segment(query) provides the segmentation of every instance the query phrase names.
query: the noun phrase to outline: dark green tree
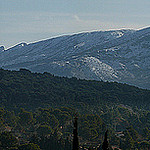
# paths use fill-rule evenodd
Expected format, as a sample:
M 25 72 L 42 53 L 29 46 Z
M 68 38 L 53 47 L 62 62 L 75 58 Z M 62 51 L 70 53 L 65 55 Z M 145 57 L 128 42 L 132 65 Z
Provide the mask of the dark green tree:
M 65 138 L 65 142 L 64 149 L 67 150 L 71 150 L 72 145 L 71 144 L 69 141 L 68 137 L 66 140 Z
M 28 143 L 30 144 L 23 144 L 18 147 L 19 150 L 41 150 L 39 146 L 38 145 L 33 143 Z
M 58 138 L 54 135 L 50 135 L 52 136 L 43 136 L 39 138 L 41 138 L 38 145 L 39 145 L 42 150 L 64 150 L 63 146 L 61 141 L 57 139 Z
M 46 136 L 47 135 L 51 135 L 53 132 L 52 128 L 50 126 L 46 125 L 40 125 L 38 129 L 37 130 L 38 135 Z
M 120 147 L 128 150 L 131 149 L 135 149 L 134 145 L 135 147 L 135 142 L 130 134 L 131 133 L 127 130 L 125 131 L 124 132 L 124 140 L 120 146 Z
M 103 140 L 102 149 L 105 150 L 109 150 L 109 146 L 107 138 L 108 130 L 105 132 L 104 142 Z
M 17 141 L 16 137 L 13 136 L 12 133 L 8 132 L 5 131 L 5 132 L 0 133 L 0 149 L 7 149 L 13 147 L 15 147 L 18 143 L 18 139 Z
M 23 109 L 25 108 L 21 108 L 20 112 L 21 111 L 19 114 L 20 120 L 19 118 L 19 123 L 23 126 L 28 126 L 32 124 L 33 120 L 33 116 L 32 112 L 30 112 Z
M 73 149 L 71 150 L 79 150 L 79 146 L 78 135 L 78 128 L 77 130 L 78 126 L 78 125 L 77 121 L 78 119 L 76 116 L 74 119 L 74 123 L 73 136 Z

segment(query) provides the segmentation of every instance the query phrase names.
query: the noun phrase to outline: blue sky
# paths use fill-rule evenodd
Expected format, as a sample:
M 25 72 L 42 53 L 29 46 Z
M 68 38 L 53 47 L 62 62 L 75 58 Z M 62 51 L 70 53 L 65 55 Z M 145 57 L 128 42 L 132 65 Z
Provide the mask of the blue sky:
M 121 29 L 124 28 L 137 29 L 150 26 L 150 0 L 0 0 L 0 45 L 4 45 L 6 48 L 16 44 L 20 42 L 27 42 L 27 43 L 49 38 L 56 36 L 81 32 L 97 30 Z

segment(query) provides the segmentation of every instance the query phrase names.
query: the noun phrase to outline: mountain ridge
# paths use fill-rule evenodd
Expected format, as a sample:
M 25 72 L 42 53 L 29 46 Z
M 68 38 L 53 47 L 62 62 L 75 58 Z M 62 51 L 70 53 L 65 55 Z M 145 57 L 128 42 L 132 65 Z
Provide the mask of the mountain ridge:
M 119 30 L 101 31 L 87 32 L 76 34 L 70 35 L 66 35 L 37 42 L 28 44 L 24 43 L 21 43 L 7 50 L 1 51 L 0 56 L 0 67 L 5 69 L 18 70 L 21 68 L 26 68 L 32 71 L 37 72 L 49 72 L 56 75 L 61 76 L 74 77 L 91 80 L 115 81 L 129 84 L 144 88 L 150 89 L 150 66 L 149 68 L 150 60 L 150 27 L 139 30 Z

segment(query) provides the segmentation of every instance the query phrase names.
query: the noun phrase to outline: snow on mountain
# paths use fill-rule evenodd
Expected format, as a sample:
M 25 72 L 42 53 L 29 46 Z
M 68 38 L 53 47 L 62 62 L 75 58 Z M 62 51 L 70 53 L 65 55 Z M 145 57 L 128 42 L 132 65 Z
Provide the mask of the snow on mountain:
M 71 35 L 63 36 L 42 41 L 28 44 L 24 43 L 19 44 L 6 50 L 2 49 L 0 53 L 0 67 L 8 69 L 17 70 L 20 68 L 26 68 L 36 72 L 49 72 L 56 75 L 62 76 L 75 77 L 85 79 L 90 79 L 109 81 L 115 81 L 129 84 L 138 86 L 144 88 L 150 89 L 150 28 L 146 28 L 141 30 L 125 30 L 103 31 L 89 32 Z

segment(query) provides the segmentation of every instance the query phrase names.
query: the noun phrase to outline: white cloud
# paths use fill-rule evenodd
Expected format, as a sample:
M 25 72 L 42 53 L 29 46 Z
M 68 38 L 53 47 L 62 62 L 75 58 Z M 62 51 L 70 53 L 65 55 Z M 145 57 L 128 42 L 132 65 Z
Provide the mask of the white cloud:
M 78 22 L 80 22 L 81 21 L 78 15 L 74 15 L 75 20 Z

